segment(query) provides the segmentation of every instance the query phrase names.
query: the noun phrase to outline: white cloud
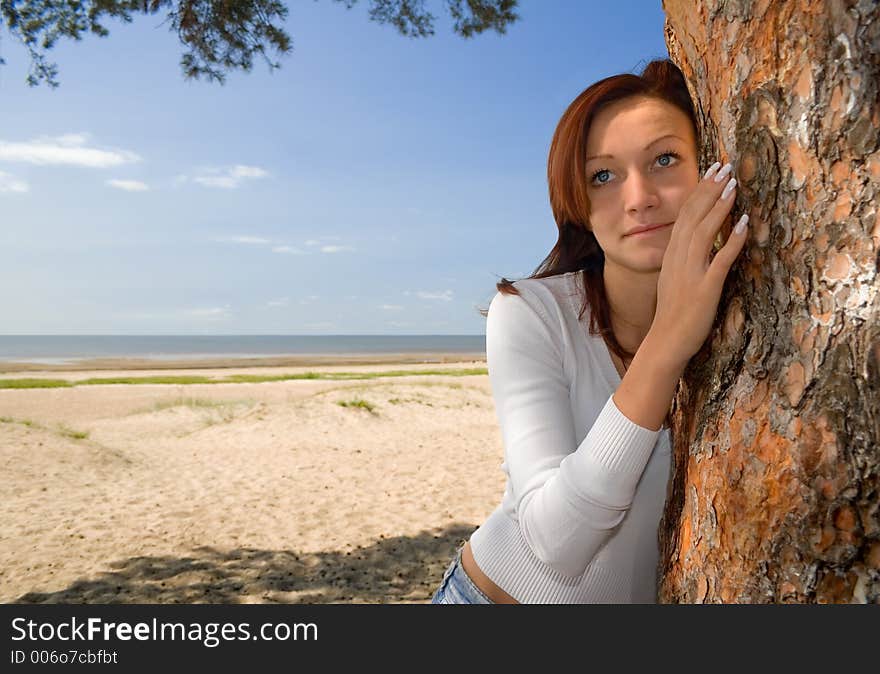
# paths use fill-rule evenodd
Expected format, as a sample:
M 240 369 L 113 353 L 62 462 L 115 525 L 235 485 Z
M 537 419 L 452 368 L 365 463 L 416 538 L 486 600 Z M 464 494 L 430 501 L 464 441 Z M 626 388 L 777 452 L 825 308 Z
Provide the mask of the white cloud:
M 210 176 L 196 176 L 193 180 L 202 185 L 208 187 L 213 187 L 227 189 L 234 189 L 238 187 L 239 182 L 228 176 L 218 176 L 214 177 Z
M 405 291 L 402 293 L 405 295 L 415 295 L 421 299 L 436 300 L 451 301 L 453 296 L 453 290 L 446 290 L 441 292 L 415 291 L 417 292 Z
M 305 327 L 311 329 L 327 329 L 335 327 L 335 323 L 327 321 L 323 322 L 319 322 L 309 323 L 305 324 Z
M 7 192 L 14 192 L 23 193 L 29 191 L 29 185 L 24 181 L 15 178 L 13 175 L 0 171 L 0 193 Z
M 213 167 L 200 170 L 192 179 L 203 186 L 227 189 L 233 189 L 238 188 L 243 180 L 261 178 L 268 176 L 268 172 L 258 167 L 242 165 L 236 165 L 229 167 Z M 188 176 L 177 176 L 177 182 L 185 182 Z
M 330 245 L 326 246 L 322 246 L 320 250 L 325 253 L 333 253 L 347 251 L 353 251 L 355 248 L 348 246 L 343 246 Z
M 259 178 L 267 176 L 268 172 L 261 168 L 242 165 L 237 165 L 232 168 L 232 173 L 233 177 L 242 178 Z
M 341 238 L 341 236 L 335 235 L 328 235 L 321 237 L 321 239 L 310 239 L 305 242 L 305 245 L 310 246 L 315 246 L 321 244 L 321 240 L 328 241 L 339 241 Z M 334 252 L 333 250 L 328 252 Z
M 307 304 L 312 302 L 318 299 L 318 295 L 310 295 L 300 300 L 300 304 Z
M 277 246 L 273 247 L 272 251 L 276 253 L 295 254 L 305 254 L 304 252 L 292 247 L 288 246 Z
M 133 162 L 141 161 L 141 157 L 135 153 L 126 150 L 114 149 L 102 149 L 86 146 L 88 138 L 87 134 L 68 134 L 55 137 L 42 136 L 28 142 L 9 142 L 0 140 L 0 161 L 23 162 L 40 165 L 70 165 L 91 168 L 107 168 Z
M 384 310 L 400 310 L 404 308 L 402 305 L 394 305 L 384 304 L 379 307 L 380 308 Z
M 88 139 L 88 134 L 82 133 L 77 134 L 65 134 L 56 137 L 56 140 L 59 144 L 67 146 L 75 146 L 84 144 Z
M 285 297 L 281 298 L 275 299 L 268 301 L 266 306 L 271 307 L 279 307 L 288 306 L 289 302 L 289 298 Z
M 245 236 L 233 236 L 213 237 L 213 241 L 221 242 L 247 244 L 262 245 L 272 244 L 271 240 L 266 238 L 253 236 L 243 235 Z M 305 255 L 309 254 L 308 252 L 292 246 L 286 245 L 275 245 L 271 247 L 272 253 L 298 255 Z
M 271 243 L 271 241 L 265 238 L 250 236 L 227 236 L 225 237 L 215 237 L 214 241 L 220 242 L 237 243 L 256 245 L 262 245 Z
M 149 186 L 140 181 L 112 179 L 105 182 L 110 186 L 126 191 L 145 191 L 149 190 Z

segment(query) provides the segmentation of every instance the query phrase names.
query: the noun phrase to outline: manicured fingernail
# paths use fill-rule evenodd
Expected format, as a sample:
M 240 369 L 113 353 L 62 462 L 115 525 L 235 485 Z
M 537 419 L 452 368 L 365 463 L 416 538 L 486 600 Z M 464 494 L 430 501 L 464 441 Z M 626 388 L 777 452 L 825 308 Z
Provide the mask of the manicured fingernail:
M 712 177 L 715 173 L 721 166 L 720 162 L 716 162 L 711 165 L 704 175 L 702 179 L 706 180 Z
M 745 232 L 746 228 L 749 218 L 748 214 L 743 214 L 739 219 L 734 228 L 735 234 L 741 234 Z
M 732 171 L 732 164 L 727 162 L 714 178 L 715 183 L 719 183 Z
M 726 199 L 732 194 L 737 182 L 735 178 L 732 178 L 727 184 L 722 192 L 721 197 L 722 199 Z

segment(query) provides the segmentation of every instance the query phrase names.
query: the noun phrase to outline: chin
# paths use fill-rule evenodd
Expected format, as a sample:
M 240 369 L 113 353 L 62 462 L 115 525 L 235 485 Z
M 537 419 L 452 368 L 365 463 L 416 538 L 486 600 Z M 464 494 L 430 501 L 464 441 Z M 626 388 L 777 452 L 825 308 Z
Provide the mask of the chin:
M 661 250 L 652 255 L 645 255 L 635 266 L 641 273 L 655 273 L 660 271 L 664 255 L 664 251 Z

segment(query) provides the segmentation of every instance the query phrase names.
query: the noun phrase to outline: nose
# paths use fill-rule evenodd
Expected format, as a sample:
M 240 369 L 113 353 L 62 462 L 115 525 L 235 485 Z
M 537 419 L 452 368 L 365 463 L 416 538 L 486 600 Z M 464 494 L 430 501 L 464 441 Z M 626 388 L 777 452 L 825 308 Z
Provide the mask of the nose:
M 623 195 L 625 210 L 629 214 L 637 217 L 650 209 L 656 208 L 659 204 L 659 195 L 656 187 L 651 178 L 638 171 L 631 171 L 625 180 L 623 188 Z

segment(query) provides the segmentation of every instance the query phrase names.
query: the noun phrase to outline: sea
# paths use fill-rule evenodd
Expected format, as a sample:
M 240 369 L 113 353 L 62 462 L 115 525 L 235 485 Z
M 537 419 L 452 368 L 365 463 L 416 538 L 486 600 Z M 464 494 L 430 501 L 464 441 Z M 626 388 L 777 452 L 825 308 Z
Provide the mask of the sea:
M 456 353 L 485 354 L 485 335 L 201 335 L 197 336 L 183 335 L 0 335 L 0 362 L 23 362 L 61 365 L 99 358 L 124 358 L 166 360 L 275 357 L 317 355 L 359 355 Z

